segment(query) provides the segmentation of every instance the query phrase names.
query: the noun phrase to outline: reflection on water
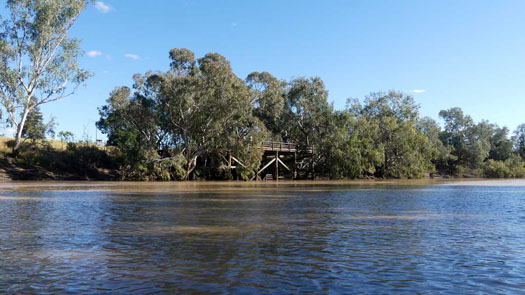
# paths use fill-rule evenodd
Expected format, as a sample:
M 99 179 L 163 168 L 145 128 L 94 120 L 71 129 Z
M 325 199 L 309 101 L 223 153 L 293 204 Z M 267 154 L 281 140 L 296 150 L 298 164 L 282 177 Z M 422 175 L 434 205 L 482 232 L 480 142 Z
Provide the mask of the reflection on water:
M 274 184 L 234 183 L 27 183 L 0 183 L 0 293 L 35 294 L 80 293 L 84 294 L 119 293 L 138 294 L 161 293 L 382 293 L 401 292 L 415 294 L 447 292 L 462 293 L 519 293 L 525 289 L 525 182 L 404 182 L 311 182 Z

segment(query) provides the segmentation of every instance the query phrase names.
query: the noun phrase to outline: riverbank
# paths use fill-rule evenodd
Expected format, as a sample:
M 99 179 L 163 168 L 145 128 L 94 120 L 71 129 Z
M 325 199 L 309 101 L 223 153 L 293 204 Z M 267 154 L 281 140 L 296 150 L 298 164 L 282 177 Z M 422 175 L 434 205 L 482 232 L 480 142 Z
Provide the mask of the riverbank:
M 29 165 L 21 161 L 20 162 L 16 159 L 3 156 L 5 157 L 0 157 L 0 180 L 25 180 L 29 181 L 40 180 L 98 180 L 103 181 L 118 180 L 118 173 L 115 169 L 92 168 L 86 174 L 86 170 L 71 171 L 55 169 L 51 169 L 47 167 L 43 167 L 38 165 Z
M 0 179 L 5 180 L 114 180 L 118 179 L 118 165 L 113 154 L 114 152 L 112 148 L 96 145 L 91 143 L 81 142 L 76 143 L 56 141 L 31 141 L 25 142 L 19 156 L 15 158 L 11 154 L 12 138 L 0 137 Z
M 12 139 L 0 136 L 0 180 L 94 180 L 98 181 L 141 180 L 145 179 L 125 177 L 122 174 L 120 152 L 115 147 L 106 147 L 84 142 L 71 143 L 56 141 L 26 143 L 23 151 L 16 159 L 10 155 L 9 143 Z M 510 174 L 503 171 L 505 167 L 493 167 L 488 163 L 482 167 L 486 170 L 464 170 L 460 176 L 436 172 L 425 172 L 422 179 L 439 180 L 464 179 L 472 179 L 479 178 L 483 179 L 500 178 L 511 179 Z M 330 179 L 318 173 L 317 182 Z M 206 180 L 202 175 L 195 180 Z M 365 181 L 373 180 L 375 177 L 368 177 Z M 217 178 L 208 180 L 222 180 Z M 382 178 L 377 179 L 383 182 Z

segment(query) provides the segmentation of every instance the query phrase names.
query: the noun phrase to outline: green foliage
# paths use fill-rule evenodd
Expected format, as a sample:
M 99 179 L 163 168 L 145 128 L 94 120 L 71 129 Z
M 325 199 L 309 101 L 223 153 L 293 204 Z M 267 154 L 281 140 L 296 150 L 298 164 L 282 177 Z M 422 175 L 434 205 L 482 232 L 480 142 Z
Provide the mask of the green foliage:
M 250 102 L 253 106 L 253 112 L 255 117 L 259 118 L 269 131 L 273 133 L 274 137 L 280 140 L 281 128 L 280 130 L 281 125 L 279 121 L 283 111 L 286 93 L 286 82 L 278 80 L 270 74 L 266 72 L 253 72 L 246 77 L 246 82 L 250 90 Z
M 310 147 L 315 151 L 310 164 L 317 172 L 328 172 L 333 169 L 330 166 L 333 161 L 333 145 L 336 140 L 341 140 L 341 131 L 338 125 L 339 118 L 334 112 L 333 105 L 327 102 L 328 93 L 322 80 L 318 77 L 311 78 L 300 78 L 292 80 L 287 87 L 286 99 L 279 123 L 279 127 L 282 139 L 287 142 L 293 142 L 297 143 L 300 149 Z
M 520 124 L 517 129 L 514 133 L 513 139 L 515 143 L 515 150 L 521 157 L 525 162 L 525 124 Z
M 36 107 L 30 111 L 27 117 L 27 119 L 23 129 L 22 130 L 22 138 L 29 139 L 33 141 L 41 140 L 42 141 L 46 139 L 46 135 L 53 137 L 55 133 L 54 129 L 56 125 L 53 119 L 46 123 L 44 121 L 43 115 L 38 107 Z
M 60 131 L 58 135 L 59 139 L 63 142 L 65 142 L 69 143 L 74 141 L 74 134 L 72 132 L 68 131 Z
M 476 169 L 481 167 L 484 160 L 488 157 L 491 150 L 491 139 L 494 132 L 494 126 L 486 121 L 475 124 L 470 116 L 465 116 L 460 108 L 452 108 L 448 110 L 444 110 L 439 113 L 440 117 L 445 121 L 445 129 L 440 133 L 440 138 L 443 143 L 451 152 L 444 169 L 451 173 L 460 174 L 456 167 L 462 166 L 472 169 Z
M 491 159 L 488 159 L 484 164 L 483 170 L 484 172 L 484 176 L 491 178 L 502 178 L 509 177 L 510 173 L 510 171 L 509 167 L 507 167 L 503 161 L 499 161 Z
M 506 127 L 500 128 L 496 126 L 495 127 L 490 138 L 490 143 L 491 147 L 490 149 L 488 158 L 501 161 L 504 161 L 511 157 L 513 153 L 513 141 L 509 137 L 509 129 Z
M 23 132 L 29 114 L 40 105 L 61 99 L 70 95 L 91 75 L 77 64 L 77 58 L 83 54 L 79 46 L 79 40 L 67 37 L 67 33 L 80 13 L 88 3 L 84 0 L 56 0 L 52 1 L 36 0 L 8 0 L 6 6 L 10 14 L 0 25 L 0 102 L 3 106 L 8 116 L 8 123 L 17 129 L 13 151 L 16 152 L 20 146 Z
M 525 164 L 518 155 L 512 154 L 508 159 L 504 161 L 500 161 L 491 159 L 487 160 L 484 164 L 483 171 L 483 176 L 491 178 L 521 178 L 525 176 Z
M 421 178 L 427 171 L 459 175 L 484 175 L 488 177 L 518 177 L 523 174 L 523 162 L 516 154 L 525 155 L 525 127 L 517 131 L 513 139 L 509 139 L 507 128 L 501 128 L 486 121 L 476 123 L 459 108 L 444 110 L 439 113 L 444 122 L 444 129 L 433 119 L 419 117 L 419 107 L 411 96 L 396 91 L 372 93 L 362 101 L 350 99 L 346 110 L 338 111 L 328 101 L 328 93 L 322 79 L 301 77 L 288 82 L 279 80 L 267 72 L 253 72 L 243 81 L 234 74 L 227 59 L 217 53 L 209 53 L 198 59 L 189 49 L 173 49 L 168 53 L 171 60 L 169 71 L 163 72 L 151 72 L 134 75 L 134 88 L 118 87 L 111 93 L 106 105 L 99 109 L 101 117 L 97 125 L 108 137 L 108 144 L 118 147 L 121 174 L 124 179 L 158 180 L 217 179 L 252 179 L 260 165 L 263 151 L 258 147 L 262 140 L 270 139 L 298 144 L 299 151 L 313 147 L 314 155 L 306 164 L 310 172 L 333 178 Z M 233 171 L 228 165 L 230 154 L 235 160 Z
M 514 154 L 513 154 L 506 160 L 505 161 L 505 165 L 509 168 L 510 172 L 509 177 L 516 178 L 520 178 L 525 177 L 525 162 L 518 155 Z
M 431 132 L 436 130 L 429 130 L 427 135 L 420 125 L 418 108 L 412 97 L 395 91 L 391 91 L 387 93 L 373 93 L 365 98 L 364 105 L 357 101 L 349 102 L 348 111 L 354 119 L 353 136 L 348 137 L 354 140 L 352 149 L 357 159 L 366 159 L 361 169 L 361 173 L 356 175 L 362 176 L 371 172 L 377 177 L 383 178 L 388 177 L 397 177 L 420 178 L 426 170 L 433 169 L 433 161 L 438 157 L 439 151 L 432 143 L 433 139 L 429 138 Z
M 256 147 L 261 140 L 266 137 L 266 129 L 259 119 L 253 115 L 253 105 L 250 100 L 250 90 L 244 81 L 235 76 L 228 61 L 217 53 L 210 53 L 196 61 L 192 52 L 186 49 L 172 49 L 170 53 L 171 69 L 164 73 L 160 72 L 134 76 L 134 92 L 125 87 L 115 89 L 108 100 L 108 104 L 99 109 L 101 117 L 97 125 L 108 137 L 108 144 L 115 145 L 121 150 L 125 169 L 131 172 L 125 174 L 127 178 L 169 180 L 167 179 L 189 179 L 198 176 L 192 172 L 197 168 L 199 158 L 203 160 L 209 157 L 223 157 L 230 153 L 242 158 L 244 165 L 239 171 L 243 178 L 249 178 L 260 161 L 260 153 Z

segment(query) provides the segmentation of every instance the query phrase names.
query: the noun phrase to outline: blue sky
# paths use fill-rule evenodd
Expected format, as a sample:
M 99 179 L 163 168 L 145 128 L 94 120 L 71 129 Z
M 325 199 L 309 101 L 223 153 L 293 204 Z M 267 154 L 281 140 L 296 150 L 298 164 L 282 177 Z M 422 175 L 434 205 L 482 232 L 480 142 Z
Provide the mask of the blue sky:
M 439 110 L 459 106 L 476 121 L 485 119 L 513 129 L 525 121 L 525 1 L 401 1 L 216 1 L 191 1 L 161 0 L 149 1 L 107 0 L 88 7 L 71 30 L 71 35 L 82 39 L 82 47 L 87 53 L 79 62 L 95 74 L 75 95 L 64 100 L 46 105 L 43 109 L 46 116 L 55 116 L 59 125 L 57 129 L 73 131 L 78 138 L 86 131 L 93 140 L 96 136 L 94 123 L 98 118 L 97 108 L 105 103 L 109 93 L 116 86 L 131 85 L 133 73 L 143 73 L 149 70 L 166 70 L 169 64 L 168 51 L 172 48 L 189 48 L 199 57 L 208 52 L 218 52 L 231 61 L 234 72 L 243 79 L 252 71 L 268 71 L 282 80 L 303 76 L 319 76 L 323 79 L 336 108 L 343 108 L 348 97 L 362 98 L 371 92 L 395 89 L 412 94 L 421 108 L 421 114 L 437 119 Z

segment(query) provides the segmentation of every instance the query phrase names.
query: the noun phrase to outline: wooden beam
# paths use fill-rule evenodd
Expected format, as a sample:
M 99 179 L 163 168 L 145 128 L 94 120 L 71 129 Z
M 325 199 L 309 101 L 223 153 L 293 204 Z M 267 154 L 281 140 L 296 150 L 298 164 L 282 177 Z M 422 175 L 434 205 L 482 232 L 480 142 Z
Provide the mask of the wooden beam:
M 278 180 L 279 178 L 279 151 L 276 151 L 275 158 L 276 162 L 275 160 L 275 180 Z
M 268 163 L 262 168 L 256 173 L 258 174 L 267 168 L 275 161 L 276 161 L 276 158 L 275 158 Z
M 243 167 L 247 169 L 248 169 L 242 162 L 233 156 L 231 156 L 232 161 L 233 160 L 239 164 Z
M 221 155 L 220 156 L 228 165 L 229 170 L 231 166 L 231 162 L 230 164 L 228 160 L 225 156 Z
M 279 158 L 277 159 L 279 162 L 280 163 L 289 171 L 292 172 L 290 168 L 285 164 L 284 164 L 283 160 L 282 162 Z
M 294 165 L 293 163 L 293 174 L 292 178 L 295 179 L 297 178 L 297 157 L 296 152 L 294 152 L 293 161 Z

